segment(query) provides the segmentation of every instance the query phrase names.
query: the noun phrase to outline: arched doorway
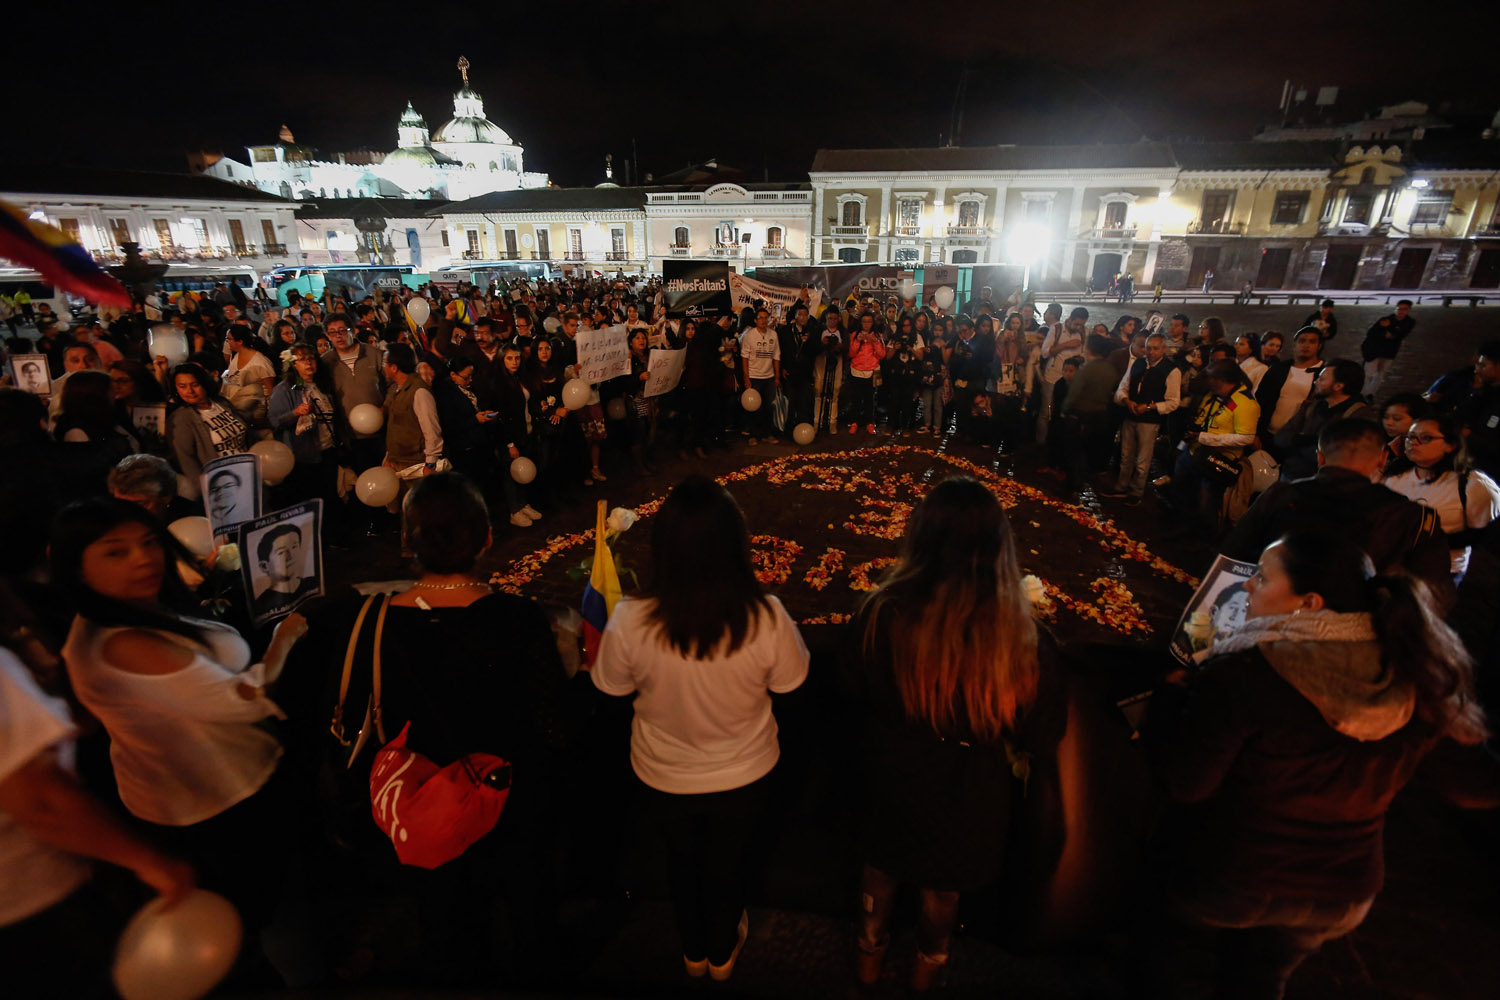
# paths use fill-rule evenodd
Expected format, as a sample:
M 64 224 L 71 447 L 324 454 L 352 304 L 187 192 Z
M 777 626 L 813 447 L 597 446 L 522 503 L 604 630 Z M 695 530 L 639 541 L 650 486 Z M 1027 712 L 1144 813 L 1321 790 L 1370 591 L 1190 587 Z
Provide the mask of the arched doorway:
M 1096 290 L 1102 290 L 1108 287 L 1111 279 L 1117 274 L 1121 272 L 1122 255 L 1117 253 L 1100 253 L 1095 256 L 1091 273 L 1091 279 L 1092 287 Z
M 964 249 L 962 250 L 955 250 L 952 255 L 952 263 L 957 264 L 973 264 L 978 262 L 978 252 L 974 250 Z
M 838 250 L 838 258 L 840 262 L 847 263 L 858 263 L 862 262 L 862 251 L 856 248 L 850 248 L 846 247 Z

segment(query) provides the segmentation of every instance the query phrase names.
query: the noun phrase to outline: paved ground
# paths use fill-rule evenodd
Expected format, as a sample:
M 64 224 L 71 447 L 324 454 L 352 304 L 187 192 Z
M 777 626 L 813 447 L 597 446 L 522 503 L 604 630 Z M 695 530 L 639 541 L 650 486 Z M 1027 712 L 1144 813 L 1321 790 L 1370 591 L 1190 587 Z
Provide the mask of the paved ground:
M 703 989 L 743 997 L 827 997 L 844 995 L 849 979 L 849 918 L 854 872 L 848 855 L 849 821 L 825 793 L 837 776 L 818 770 L 827 735 L 815 717 L 787 725 L 787 759 L 798 776 L 779 825 L 780 833 L 752 897 L 752 932 L 733 982 L 718 987 L 687 983 L 681 973 L 669 907 L 663 902 L 659 862 L 640 831 L 608 822 L 579 839 L 568 907 L 570 968 L 581 996 L 699 995 Z M 1388 885 L 1363 928 L 1309 961 L 1288 991 L 1291 998 L 1359 998 L 1363 1000 L 1488 1000 L 1500 984 L 1500 864 L 1494 847 L 1500 840 L 1497 817 L 1459 814 L 1414 792 L 1403 795 L 1392 809 L 1387 837 Z M 1141 904 L 1129 899 L 1087 933 L 1031 950 L 1017 945 L 1027 928 L 994 915 L 1005 908 L 994 896 L 975 901 L 953 955 L 950 996 L 1027 998 L 1116 997 L 1129 945 L 1127 931 Z M 737 445 L 729 452 L 687 462 L 662 453 L 655 476 L 645 480 L 628 472 L 622 457 L 605 464 L 612 477 L 529 530 L 498 526 L 489 565 L 498 567 L 542 544 L 551 535 L 584 530 L 592 524 L 593 498 L 607 498 L 611 506 L 636 504 L 661 493 L 690 470 L 717 475 L 791 450 L 785 444 Z M 1418 327 L 1390 374 L 1390 391 L 1424 389 L 1437 375 L 1465 364 L 1479 340 L 1500 334 L 1500 310 L 1419 308 Z M 1184 309 L 1195 321 L 1210 314 L 1223 318 L 1232 334 L 1245 329 L 1295 331 L 1311 307 L 1189 306 Z M 405 575 L 406 565 L 390 542 L 375 542 L 356 553 L 335 553 L 329 565 L 337 579 L 375 579 Z M 1160 514 L 1150 505 L 1116 512 L 1121 525 L 1180 565 L 1190 566 L 1203 550 L 1191 541 L 1163 535 Z M 1356 358 L 1363 331 L 1387 308 L 1345 306 L 1338 309 L 1343 332 L 1331 346 L 1331 356 Z M 586 858 L 601 849 L 628 857 L 600 882 Z M 1121 308 L 1087 302 L 1094 316 L 1111 325 Z M 569 607 L 577 601 L 572 587 L 541 595 Z M 1015 476 L 1034 483 L 1027 458 L 1015 463 Z M 855 443 L 840 435 L 839 447 L 876 443 L 862 438 Z M 1130 748 L 1116 751 L 1129 770 Z M 1138 301 L 1131 312 L 1142 316 L 1149 305 Z M 434 995 L 390 992 L 358 996 Z M 991 460 L 972 448 L 974 461 Z

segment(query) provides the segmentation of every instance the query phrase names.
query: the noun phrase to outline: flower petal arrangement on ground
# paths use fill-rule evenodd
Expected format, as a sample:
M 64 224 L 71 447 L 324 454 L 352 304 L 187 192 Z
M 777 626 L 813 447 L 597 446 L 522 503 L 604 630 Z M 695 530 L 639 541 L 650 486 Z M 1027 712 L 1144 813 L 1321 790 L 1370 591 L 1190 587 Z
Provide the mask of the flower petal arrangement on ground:
M 1039 618 L 1072 631 L 1141 638 L 1169 625 L 1198 579 L 1154 553 L 1104 516 L 939 448 L 892 444 L 830 452 L 793 454 L 741 468 L 717 478 L 739 498 L 752 530 L 752 556 L 759 581 L 779 596 L 802 625 L 838 624 L 849 620 L 862 597 L 896 561 L 899 542 L 916 505 L 935 483 L 952 473 L 973 476 L 993 492 L 1010 515 L 1028 587 L 1027 593 Z M 493 576 L 492 584 L 509 593 L 524 594 L 545 578 L 554 557 L 592 542 L 590 530 L 552 537 Z M 625 535 L 631 525 L 654 516 L 665 497 L 657 497 L 635 508 L 614 507 L 607 523 L 607 538 L 618 559 L 644 555 L 645 538 Z

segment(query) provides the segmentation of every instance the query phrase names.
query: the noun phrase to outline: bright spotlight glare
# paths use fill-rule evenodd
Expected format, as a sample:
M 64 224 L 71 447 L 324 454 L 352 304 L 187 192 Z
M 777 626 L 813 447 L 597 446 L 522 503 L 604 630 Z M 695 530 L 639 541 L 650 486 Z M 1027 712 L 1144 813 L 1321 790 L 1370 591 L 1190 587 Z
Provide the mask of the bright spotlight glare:
M 1029 263 L 1041 257 L 1047 244 L 1047 229 L 1039 223 L 1024 223 L 1010 233 L 1007 240 L 1007 255 L 1013 261 L 1019 263 Z
M 1429 186 L 1429 180 L 1419 178 L 1412 180 L 1411 185 L 1413 188 L 1424 189 Z

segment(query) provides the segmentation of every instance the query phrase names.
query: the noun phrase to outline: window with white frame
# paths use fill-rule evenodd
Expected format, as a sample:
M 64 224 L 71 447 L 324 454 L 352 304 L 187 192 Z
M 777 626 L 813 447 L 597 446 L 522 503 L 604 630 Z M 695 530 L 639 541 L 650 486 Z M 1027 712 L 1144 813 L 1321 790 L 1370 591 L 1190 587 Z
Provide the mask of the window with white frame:
M 516 229 L 508 227 L 502 231 L 505 248 L 506 259 L 514 259 L 519 257 L 518 234 Z
M 568 231 L 568 254 L 570 259 L 577 260 L 581 260 L 584 258 L 582 229 L 570 227 Z
M 1453 200 L 1453 192 L 1433 191 L 1423 191 L 1417 200 L 1410 220 L 1412 225 L 1441 225 L 1446 222 Z
M 773 226 L 767 228 L 766 233 L 765 246 L 768 248 L 778 249 L 782 247 L 783 231 L 781 227 Z
M 914 265 L 918 263 L 920 259 L 919 249 L 913 247 L 897 247 L 894 252 L 894 262 L 899 265 Z
M 1109 230 L 1116 230 L 1124 228 L 1129 205 L 1124 202 L 1116 201 L 1108 203 L 1104 207 L 1103 228 Z
M 468 251 L 472 253 L 479 253 L 481 250 L 481 237 L 479 231 L 474 228 L 469 228 L 465 230 Z
M 550 230 L 546 227 L 536 227 L 534 231 L 535 235 L 536 249 L 537 254 L 540 259 L 546 260 L 551 258 L 550 245 Z
M 915 231 L 919 229 L 921 222 L 922 200 L 914 198 L 903 198 L 898 203 L 898 214 L 897 225 L 903 231 Z
M 841 211 L 841 225 L 850 227 L 863 225 L 863 212 L 864 206 L 862 202 L 851 200 L 843 203 Z
M 196 247 L 205 248 L 210 245 L 206 221 L 201 218 L 182 218 L 182 222 L 193 235 Z
M 273 220 L 262 218 L 261 225 L 263 244 L 267 247 L 279 244 Z
M 958 203 L 957 212 L 957 226 L 967 228 L 977 228 L 980 224 L 980 202 L 973 200 L 965 200 Z
M 172 248 L 175 242 L 171 230 L 169 220 L 165 219 L 153 219 L 153 225 L 160 248 Z
M 1029 223 L 1046 224 L 1050 219 L 1053 199 L 1049 197 L 1043 198 L 1028 198 L 1024 199 L 1025 209 L 1025 221 Z
M 690 238 L 688 226 L 679 226 L 674 229 L 673 247 L 680 248 L 686 248 L 690 246 Z
M 841 263 L 861 263 L 863 254 L 860 249 L 852 247 L 845 247 L 838 250 L 838 258 Z
M 128 220 L 123 218 L 110 218 L 108 222 L 112 241 L 115 247 L 133 239 Z
M 611 252 L 616 259 L 624 259 L 626 248 L 625 228 L 621 227 L 611 227 Z

